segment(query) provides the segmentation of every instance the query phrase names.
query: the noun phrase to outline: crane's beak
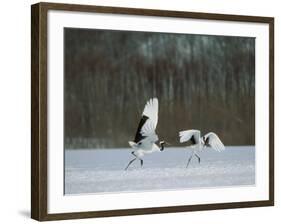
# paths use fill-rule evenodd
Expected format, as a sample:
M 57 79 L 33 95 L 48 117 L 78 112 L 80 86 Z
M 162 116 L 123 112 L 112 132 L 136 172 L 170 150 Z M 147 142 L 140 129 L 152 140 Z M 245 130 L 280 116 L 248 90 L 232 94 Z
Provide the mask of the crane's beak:
M 165 141 L 165 144 L 170 145 L 172 145 L 170 143 Z

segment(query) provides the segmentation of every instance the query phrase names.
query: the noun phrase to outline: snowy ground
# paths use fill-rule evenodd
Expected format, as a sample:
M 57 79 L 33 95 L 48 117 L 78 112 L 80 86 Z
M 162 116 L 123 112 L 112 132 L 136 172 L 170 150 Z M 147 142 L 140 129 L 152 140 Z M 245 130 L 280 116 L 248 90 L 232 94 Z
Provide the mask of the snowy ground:
M 191 152 L 191 149 L 181 148 L 166 148 L 163 152 L 150 154 L 144 157 L 144 165 L 141 169 L 139 161 L 135 161 L 126 172 L 124 169 L 128 163 L 133 157 L 131 154 L 132 149 L 82 150 L 65 150 L 65 194 L 72 194 L 90 193 L 107 192 L 138 191 L 173 189 L 213 187 L 240 185 L 255 185 L 255 146 L 244 146 L 242 147 L 227 147 L 226 150 L 220 153 L 210 149 L 200 152 L 201 162 L 199 165 L 198 160 L 194 157 L 187 170 L 185 166 Z

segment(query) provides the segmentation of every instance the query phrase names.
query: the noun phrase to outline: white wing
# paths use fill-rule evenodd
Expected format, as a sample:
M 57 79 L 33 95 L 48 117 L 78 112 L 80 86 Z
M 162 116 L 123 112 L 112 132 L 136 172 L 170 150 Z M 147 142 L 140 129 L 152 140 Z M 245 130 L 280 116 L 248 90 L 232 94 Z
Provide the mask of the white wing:
M 189 141 L 192 137 L 193 135 L 194 137 L 194 141 L 195 139 L 196 144 L 200 142 L 200 131 L 198 130 L 184 130 L 186 131 L 181 131 L 179 132 L 180 142 L 181 143 Z
M 204 137 L 206 142 L 215 150 L 220 152 L 221 151 L 225 150 L 225 146 L 224 145 L 216 134 L 212 132 L 207 133 Z
M 145 136 L 146 138 L 144 140 L 149 142 L 153 142 L 153 143 L 157 141 L 158 141 L 158 137 L 156 133 L 155 134 L 155 129 L 153 121 L 149 118 L 150 119 L 147 119 L 140 131 L 141 135 Z
M 155 130 L 158 122 L 158 100 L 157 98 L 153 98 L 149 100 L 146 104 L 142 115 L 146 116 L 151 120 L 151 124 L 148 125 L 153 125 L 154 130 Z

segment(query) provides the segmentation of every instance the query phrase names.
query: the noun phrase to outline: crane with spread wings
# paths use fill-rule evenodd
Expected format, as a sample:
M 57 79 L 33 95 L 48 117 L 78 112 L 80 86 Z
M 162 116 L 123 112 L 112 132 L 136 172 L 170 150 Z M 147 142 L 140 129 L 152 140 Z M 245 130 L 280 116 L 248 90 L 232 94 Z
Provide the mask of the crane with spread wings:
M 158 99 L 156 98 L 151 98 L 146 104 L 140 121 L 137 130 L 134 141 L 129 141 L 129 145 L 134 149 L 131 153 L 135 158 L 130 161 L 126 167 L 125 170 L 127 170 L 130 165 L 136 160 L 140 160 L 141 166 L 142 168 L 143 164 L 143 160 L 142 158 L 146 155 L 144 154 L 149 154 L 155 152 L 159 152 L 164 150 L 165 141 L 160 141 L 159 143 L 160 147 L 155 143 L 159 141 L 158 135 L 155 132 L 158 121 Z
M 198 130 L 186 130 L 184 131 L 180 131 L 179 134 L 180 139 L 180 143 L 189 142 L 191 143 L 191 148 L 193 148 L 194 149 L 191 155 L 188 160 L 186 167 L 187 168 L 193 156 L 197 157 L 199 164 L 200 162 L 200 158 L 197 152 L 202 150 L 206 147 L 210 147 L 215 150 L 219 152 L 225 150 L 225 146 L 219 138 L 214 132 L 210 132 L 205 135 L 201 138 L 201 132 Z

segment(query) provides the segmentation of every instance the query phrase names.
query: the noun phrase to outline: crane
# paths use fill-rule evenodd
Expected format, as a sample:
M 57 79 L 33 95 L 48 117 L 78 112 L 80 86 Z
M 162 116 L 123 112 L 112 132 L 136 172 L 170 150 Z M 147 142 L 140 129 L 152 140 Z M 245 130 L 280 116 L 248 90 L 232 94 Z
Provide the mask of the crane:
M 160 147 L 155 143 L 159 141 L 158 135 L 155 132 L 158 121 L 158 100 L 157 98 L 153 98 L 148 100 L 144 108 L 141 119 L 138 126 L 134 141 L 128 141 L 129 145 L 134 149 L 131 153 L 135 158 L 130 161 L 129 162 L 125 169 L 126 171 L 128 168 L 134 161 L 139 160 L 142 168 L 143 164 L 143 157 L 147 154 L 163 151 L 164 149 L 164 145 L 167 143 L 164 141 L 160 141 L 159 143 Z
M 180 143 L 182 143 L 190 141 L 191 143 L 191 148 L 193 148 L 193 151 L 191 155 L 188 160 L 186 167 L 187 168 L 193 156 L 197 157 L 199 164 L 200 162 L 200 158 L 198 154 L 198 152 L 202 150 L 207 147 L 210 147 L 219 152 L 220 152 L 226 149 L 224 145 L 219 138 L 214 132 L 210 132 L 205 135 L 201 138 L 201 132 L 198 130 L 187 130 L 183 131 L 180 131 L 179 134 L 180 139 Z

